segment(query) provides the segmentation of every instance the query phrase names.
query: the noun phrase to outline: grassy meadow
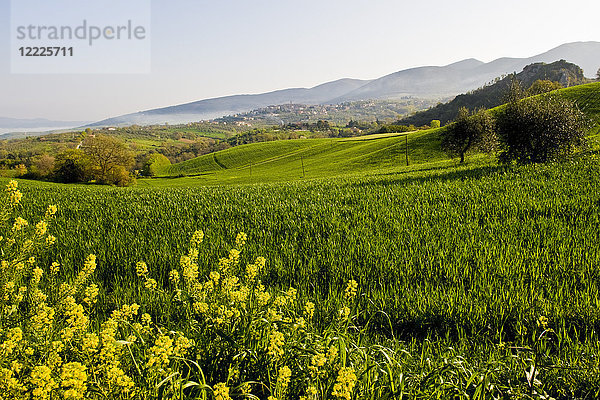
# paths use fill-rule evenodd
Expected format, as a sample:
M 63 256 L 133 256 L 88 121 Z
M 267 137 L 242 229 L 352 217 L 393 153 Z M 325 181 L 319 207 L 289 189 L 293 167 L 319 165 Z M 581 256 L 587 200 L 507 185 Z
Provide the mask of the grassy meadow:
M 87 361 L 89 398 L 315 399 L 480 398 L 597 398 L 600 394 L 600 200 L 600 167 L 596 152 L 563 163 L 522 166 L 499 166 L 493 158 L 474 154 L 461 166 L 439 151 L 439 129 L 402 134 L 343 139 L 288 140 L 240 146 L 167 167 L 157 179 L 139 180 L 136 187 L 124 188 L 18 181 L 24 199 L 14 211 L 33 224 L 51 203 L 59 206 L 49 230 L 57 242 L 28 263 L 45 266 L 60 263 L 46 287 L 50 300 L 57 296 L 57 314 L 65 314 L 70 331 L 48 332 L 29 348 L 8 336 L 0 347 L 3 358 L 22 351 L 46 364 L 32 368 L 36 375 L 26 384 L 56 395 L 36 398 L 83 398 L 81 384 L 50 385 L 55 357 L 69 357 L 60 346 L 85 344 L 74 359 Z M 50 314 L 37 291 L 41 271 L 29 278 L 16 263 L 5 268 L 31 285 L 33 327 Z M 81 299 L 89 319 L 84 329 L 101 329 L 99 344 L 77 327 L 77 307 L 65 300 L 60 282 L 72 282 L 73 299 Z M 599 86 L 590 85 L 564 91 L 581 103 L 591 119 L 599 114 L 591 95 Z M 19 393 L 20 367 L 6 367 L 1 361 L 0 387 L 7 393 Z M 83 286 L 88 279 L 98 284 L 97 293 Z M 410 167 L 405 166 L 405 143 L 408 138 Z M 138 310 L 148 314 L 134 324 Z M 62 383 L 72 376 L 62 368 Z M 90 340 L 99 350 L 87 353 Z M 82 364 L 66 363 L 81 372 Z M 21 232 L 13 226 L 10 239 Z

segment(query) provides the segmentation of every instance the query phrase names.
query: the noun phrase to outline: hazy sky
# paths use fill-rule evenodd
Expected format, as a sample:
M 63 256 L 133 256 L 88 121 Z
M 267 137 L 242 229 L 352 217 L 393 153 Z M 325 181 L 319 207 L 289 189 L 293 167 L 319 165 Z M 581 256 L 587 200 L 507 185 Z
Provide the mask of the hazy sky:
M 344 77 L 370 79 L 411 67 L 427 65 L 444 65 L 470 57 L 486 61 L 506 56 L 526 57 L 541 53 L 566 42 L 583 41 L 600 41 L 598 22 L 600 2 L 593 0 L 506 0 L 499 2 L 476 0 L 421 0 L 403 1 L 381 0 L 305 0 L 301 1 L 271 0 L 152 0 L 151 21 L 151 72 L 144 74 L 87 74 L 73 75 L 10 74 L 10 0 L 0 0 L 0 85 L 3 94 L 0 99 L 0 117 L 29 118 L 40 117 L 63 120 L 96 120 L 127 113 L 225 95 L 262 92 L 289 87 L 308 87 Z M 45 4 L 53 0 L 38 0 Z

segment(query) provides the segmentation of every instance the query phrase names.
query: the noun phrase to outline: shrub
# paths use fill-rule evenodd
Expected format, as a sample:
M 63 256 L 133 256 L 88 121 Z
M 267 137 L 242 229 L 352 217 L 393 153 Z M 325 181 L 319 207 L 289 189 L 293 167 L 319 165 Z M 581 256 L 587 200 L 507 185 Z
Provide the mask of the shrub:
M 497 138 L 494 121 L 490 114 L 483 110 L 478 111 L 474 113 L 470 113 L 468 109 L 462 107 L 459 111 L 458 115 L 454 123 L 448 126 L 442 133 L 442 140 L 441 145 L 443 150 L 451 157 L 460 157 L 460 162 L 463 163 L 465 159 L 465 155 L 472 150 L 476 150 L 488 152 L 493 152 L 497 146 Z
M 159 153 L 154 153 L 149 156 L 143 165 L 141 173 L 145 176 L 156 176 L 159 170 L 167 166 L 171 165 L 171 161 L 165 156 Z
M 585 116 L 574 103 L 568 100 L 548 93 L 548 95 L 529 98 L 521 100 L 513 96 L 511 100 L 501 112 L 496 116 L 498 132 L 502 142 L 502 151 L 500 155 L 500 161 L 505 162 L 516 161 L 520 163 L 540 163 L 564 159 L 575 152 L 577 148 L 585 144 L 585 135 L 590 126 Z
M 67 149 L 56 156 L 54 167 L 54 177 L 58 182 L 67 183 L 88 182 L 92 177 L 92 169 L 90 159 L 79 149 Z

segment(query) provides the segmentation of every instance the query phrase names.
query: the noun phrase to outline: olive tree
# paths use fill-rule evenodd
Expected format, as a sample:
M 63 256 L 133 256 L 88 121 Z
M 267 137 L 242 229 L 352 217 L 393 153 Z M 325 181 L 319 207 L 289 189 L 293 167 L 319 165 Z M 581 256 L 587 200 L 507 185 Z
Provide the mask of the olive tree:
M 494 152 L 497 146 L 497 137 L 495 129 L 494 119 L 488 112 L 481 110 L 471 113 L 467 108 L 463 107 L 459 111 L 457 117 L 453 123 L 448 126 L 442 133 L 441 147 L 450 157 L 459 157 L 461 163 L 464 163 L 466 152 L 473 151 Z
M 563 159 L 574 152 L 578 147 L 585 144 L 585 134 L 589 128 L 589 124 L 585 116 L 572 101 L 553 94 L 548 94 L 543 96 L 521 99 L 514 97 L 496 117 L 498 133 L 502 143 L 502 150 L 500 156 L 501 162 L 540 163 Z

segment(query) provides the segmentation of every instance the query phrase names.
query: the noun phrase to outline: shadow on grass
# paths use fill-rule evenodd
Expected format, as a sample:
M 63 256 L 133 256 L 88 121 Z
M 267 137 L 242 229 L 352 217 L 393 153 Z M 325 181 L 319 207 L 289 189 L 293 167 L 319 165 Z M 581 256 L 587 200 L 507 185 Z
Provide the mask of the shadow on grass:
M 488 165 L 490 166 L 468 167 L 461 167 L 455 168 L 446 166 L 432 167 L 416 170 L 395 172 L 386 174 L 388 177 L 380 179 L 374 179 L 364 182 L 349 183 L 349 186 L 360 187 L 383 187 L 399 185 L 422 184 L 432 182 L 446 182 L 470 180 L 477 179 L 504 171 L 510 170 L 510 166 L 496 165 Z

